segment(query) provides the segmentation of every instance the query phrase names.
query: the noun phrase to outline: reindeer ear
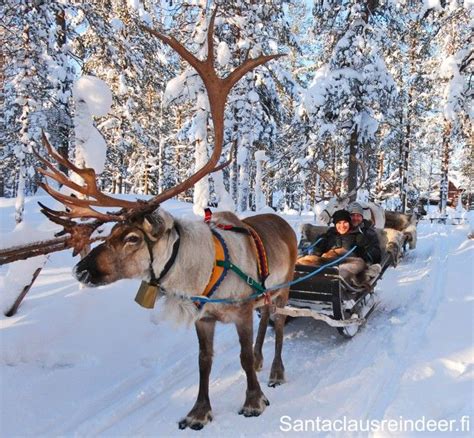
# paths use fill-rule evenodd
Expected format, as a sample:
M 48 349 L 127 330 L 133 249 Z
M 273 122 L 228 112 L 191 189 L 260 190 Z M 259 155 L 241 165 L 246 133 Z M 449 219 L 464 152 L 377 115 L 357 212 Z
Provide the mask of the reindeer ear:
M 159 216 L 155 214 L 149 214 L 144 216 L 143 223 L 143 228 L 146 234 L 153 239 L 158 239 L 164 231 L 165 227 L 163 222 Z
M 157 212 L 157 213 L 159 217 L 162 221 L 164 225 L 164 229 L 167 230 L 171 229 L 174 225 L 174 220 L 173 216 L 164 210 L 160 208 L 159 208 Z
M 149 214 L 144 217 L 143 224 L 144 231 L 152 238 L 157 239 L 166 231 L 174 226 L 174 220 L 172 216 L 168 213 L 162 209 L 158 209 L 158 210 L 151 214 Z

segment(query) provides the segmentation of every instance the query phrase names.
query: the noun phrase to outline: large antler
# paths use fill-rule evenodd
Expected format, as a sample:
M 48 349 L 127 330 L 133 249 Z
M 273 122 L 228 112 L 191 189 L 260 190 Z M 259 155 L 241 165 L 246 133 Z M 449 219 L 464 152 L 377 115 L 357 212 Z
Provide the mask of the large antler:
M 246 74 L 258 66 L 278 57 L 285 56 L 281 54 L 262 56 L 252 59 L 247 59 L 227 76 L 220 79 L 214 67 L 214 25 L 217 9 L 216 7 L 211 17 L 208 28 L 207 37 L 207 58 L 201 61 L 191 53 L 173 37 L 166 36 L 148 27 L 141 25 L 141 29 L 155 36 L 172 48 L 197 71 L 205 86 L 208 96 L 215 134 L 214 139 L 214 150 L 208 162 L 194 174 L 182 183 L 161 193 L 150 201 L 154 206 L 184 191 L 192 186 L 206 175 L 216 170 L 216 165 L 220 158 L 222 151 L 224 132 L 224 110 L 228 95 L 233 86 Z
M 208 95 L 214 128 L 214 149 L 208 162 L 200 169 L 186 180 L 176 186 L 166 190 L 148 201 L 131 201 L 121 200 L 104 194 L 98 189 L 95 171 L 89 168 L 80 169 L 54 150 L 43 132 L 42 139 L 49 156 L 82 178 L 84 182 L 84 187 L 73 181 L 60 171 L 50 162 L 42 157 L 35 151 L 36 156 L 47 169 L 39 169 L 39 172 L 85 197 L 69 196 L 59 192 L 46 183 L 41 184 L 44 190 L 66 207 L 66 211 L 55 211 L 41 204 L 42 212 L 52 221 L 65 228 L 59 235 L 70 234 L 67 245 L 74 248 L 76 254 L 90 241 L 91 234 L 104 222 L 122 222 L 148 213 L 156 209 L 162 202 L 175 196 L 191 187 L 206 175 L 223 168 L 229 161 L 219 166 L 217 164 L 221 156 L 224 136 L 224 110 L 228 95 L 233 86 L 248 72 L 260 65 L 284 55 L 280 54 L 259 57 L 252 59 L 246 58 L 245 61 L 224 78 L 218 76 L 214 66 L 214 25 L 217 7 L 211 16 L 207 34 L 207 58 L 201 61 L 191 53 L 173 37 L 169 37 L 145 26 L 139 26 L 144 30 L 155 36 L 172 48 L 197 71 L 205 86 Z M 120 207 L 121 211 L 103 213 L 91 207 Z M 96 219 L 86 223 L 77 223 L 73 219 Z

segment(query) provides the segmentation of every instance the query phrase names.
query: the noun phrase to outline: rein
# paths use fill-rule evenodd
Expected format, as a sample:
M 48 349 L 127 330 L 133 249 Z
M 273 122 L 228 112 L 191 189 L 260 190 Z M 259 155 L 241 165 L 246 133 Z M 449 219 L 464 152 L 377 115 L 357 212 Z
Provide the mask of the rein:
M 294 285 L 307 280 L 317 274 L 328 268 L 336 265 L 346 258 L 355 251 L 357 247 L 353 246 L 347 253 L 336 259 L 318 268 L 304 276 L 292 281 L 276 285 L 262 290 L 244 298 L 236 299 L 228 299 L 224 298 L 220 299 L 214 299 L 202 296 L 187 296 L 183 295 L 179 298 L 190 300 L 199 303 L 203 305 L 207 303 L 220 304 L 240 304 L 260 298 L 263 296 L 268 297 L 273 293 L 280 289 Z

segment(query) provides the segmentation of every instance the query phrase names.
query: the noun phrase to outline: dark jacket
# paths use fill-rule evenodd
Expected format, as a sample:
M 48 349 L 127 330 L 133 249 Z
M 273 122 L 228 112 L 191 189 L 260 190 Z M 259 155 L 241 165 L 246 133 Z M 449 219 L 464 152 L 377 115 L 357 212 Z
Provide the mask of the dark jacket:
M 357 246 L 352 256 L 360 257 L 369 263 L 380 263 L 381 259 L 381 254 L 377 235 L 374 228 L 370 226 L 370 222 L 365 221 L 360 226 L 353 229 L 343 235 L 339 234 L 335 227 L 331 227 L 327 232 L 319 236 L 315 241 L 308 245 L 308 242 L 300 242 L 300 253 L 307 255 L 314 254 L 312 255 L 320 256 L 330 250 L 337 248 L 343 248 L 349 251 L 352 247 Z
M 370 221 L 364 220 L 357 228 L 362 235 L 362 237 L 357 237 L 357 244 L 366 255 L 363 258 L 369 263 L 381 263 L 381 253 L 379 241 L 378 236 L 374 227 Z

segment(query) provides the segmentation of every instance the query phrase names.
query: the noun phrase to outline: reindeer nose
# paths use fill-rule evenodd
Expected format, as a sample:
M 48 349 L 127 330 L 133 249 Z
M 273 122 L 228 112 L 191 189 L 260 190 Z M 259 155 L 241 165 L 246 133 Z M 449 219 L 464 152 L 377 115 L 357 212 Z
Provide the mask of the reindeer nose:
M 86 284 L 90 283 L 91 278 L 91 274 L 90 273 L 87 269 L 81 270 L 79 270 L 77 266 L 76 266 L 74 270 L 74 274 L 77 280 L 81 282 L 82 283 Z

